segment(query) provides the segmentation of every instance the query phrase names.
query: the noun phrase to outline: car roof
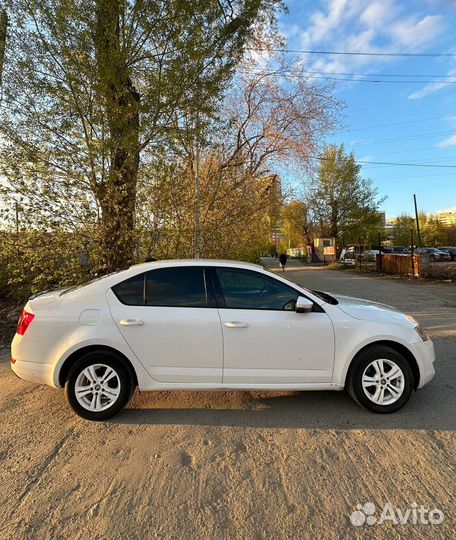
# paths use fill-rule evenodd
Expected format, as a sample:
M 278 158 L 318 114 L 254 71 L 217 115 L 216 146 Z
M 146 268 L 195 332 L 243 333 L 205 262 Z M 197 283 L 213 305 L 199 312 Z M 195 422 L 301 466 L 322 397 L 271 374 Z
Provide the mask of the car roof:
M 171 259 L 167 260 L 160 260 L 149 262 L 140 263 L 130 266 L 129 270 L 142 269 L 140 270 L 155 269 L 164 266 L 168 267 L 173 266 L 216 266 L 243 267 L 257 269 L 264 269 L 261 265 L 253 263 L 233 260 L 211 259 Z
M 273 275 L 275 279 L 302 292 L 308 296 L 318 304 L 323 304 L 326 302 L 315 295 L 310 291 L 299 285 L 288 280 L 277 274 L 273 274 L 262 266 L 257 264 L 247 262 L 230 260 L 206 259 L 177 259 L 173 260 L 166 260 L 147 262 L 133 265 L 128 269 L 110 274 L 71 290 L 65 297 L 68 302 L 78 298 L 83 300 L 88 297 L 91 298 L 96 291 L 106 291 L 118 283 L 129 278 L 147 271 L 162 268 L 168 268 L 184 266 L 206 266 L 250 269 L 268 275 Z

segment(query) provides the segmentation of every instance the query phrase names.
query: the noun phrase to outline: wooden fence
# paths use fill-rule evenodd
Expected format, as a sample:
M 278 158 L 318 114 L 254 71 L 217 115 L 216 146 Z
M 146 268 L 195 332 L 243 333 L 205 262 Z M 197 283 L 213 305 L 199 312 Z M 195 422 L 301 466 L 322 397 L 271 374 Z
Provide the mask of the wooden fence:
M 408 275 L 412 276 L 412 271 L 415 277 L 419 277 L 421 264 L 420 256 L 416 255 L 413 256 L 413 265 L 412 262 L 412 255 L 382 254 L 381 256 L 377 254 L 377 269 L 389 274 L 404 275 Z

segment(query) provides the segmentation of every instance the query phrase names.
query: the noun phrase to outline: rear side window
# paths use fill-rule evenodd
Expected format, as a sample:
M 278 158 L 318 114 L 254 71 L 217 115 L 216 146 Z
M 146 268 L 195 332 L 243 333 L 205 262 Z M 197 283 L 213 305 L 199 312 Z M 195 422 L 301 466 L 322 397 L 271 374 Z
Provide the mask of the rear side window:
M 207 298 L 204 271 L 204 267 L 175 267 L 173 268 L 160 269 L 151 271 L 146 274 L 146 305 L 151 306 L 190 307 L 207 307 Z
M 123 304 L 130 305 L 176 307 L 208 307 L 204 267 L 176 267 L 155 270 L 135 276 L 115 285 L 112 289 L 116 296 Z
M 144 305 L 144 294 L 145 274 L 143 273 L 132 277 L 114 286 L 112 289 L 116 296 L 123 304 L 130 305 Z

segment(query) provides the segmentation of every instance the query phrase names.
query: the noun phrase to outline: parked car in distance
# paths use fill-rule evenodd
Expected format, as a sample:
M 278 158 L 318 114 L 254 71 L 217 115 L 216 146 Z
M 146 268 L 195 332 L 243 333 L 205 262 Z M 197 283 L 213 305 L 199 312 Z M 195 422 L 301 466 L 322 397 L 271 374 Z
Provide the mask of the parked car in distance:
M 380 254 L 385 255 L 390 255 L 388 254 L 397 255 L 406 255 L 411 254 L 407 247 L 399 246 L 383 246 L 380 248 L 377 246 L 372 249 L 364 251 L 364 260 L 369 261 L 376 261 L 376 256 Z
M 409 255 L 411 252 L 409 248 L 404 246 L 393 246 L 393 252 L 394 254 L 405 255 Z
M 415 250 L 415 254 L 428 254 L 430 262 L 435 262 L 448 261 L 452 260 L 449 254 L 437 248 L 431 247 L 421 247 L 416 249 Z
M 456 247 L 452 247 L 448 246 L 449 247 L 440 247 L 438 248 L 439 250 L 449 254 L 450 256 L 451 261 L 452 261 L 456 260 Z
M 210 260 L 178 260 L 144 263 L 84 285 L 35 295 L 28 301 L 20 318 L 12 346 L 11 368 L 20 378 L 64 389 L 67 400 L 77 414 L 89 420 L 107 420 L 127 404 L 136 386 L 141 390 L 341 390 L 345 388 L 358 404 L 378 414 L 397 411 L 408 401 L 413 391 L 429 382 L 434 375 L 434 349 L 431 340 L 415 319 L 383 304 L 306 289 L 253 264 Z
M 343 248 L 340 255 L 339 260 L 341 263 L 349 265 L 353 265 L 359 255 L 358 251 L 353 247 L 349 247 L 347 248 Z

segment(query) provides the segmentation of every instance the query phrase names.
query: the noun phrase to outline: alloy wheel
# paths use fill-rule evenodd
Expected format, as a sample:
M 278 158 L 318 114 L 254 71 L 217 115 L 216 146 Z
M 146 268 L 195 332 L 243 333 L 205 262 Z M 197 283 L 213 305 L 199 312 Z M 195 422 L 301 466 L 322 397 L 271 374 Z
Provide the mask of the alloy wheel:
M 365 394 L 371 401 L 379 405 L 390 405 L 396 402 L 402 396 L 405 386 L 405 379 L 404 374 L 400 367 L 393 361 L 388 359 L 377 359 L 368 364 L 362 375 L 362 387 Z
M 110 408 L 117 400 L 120 394 L 121 386 L 120 378 L 117 372 L 111 367 L 105 364 L 93 364 L 84 368 L 79 374 L 75 382 L 74 393 L 79 404 L 85 409 L 89 411 L 96 412 L 104 411 Z

